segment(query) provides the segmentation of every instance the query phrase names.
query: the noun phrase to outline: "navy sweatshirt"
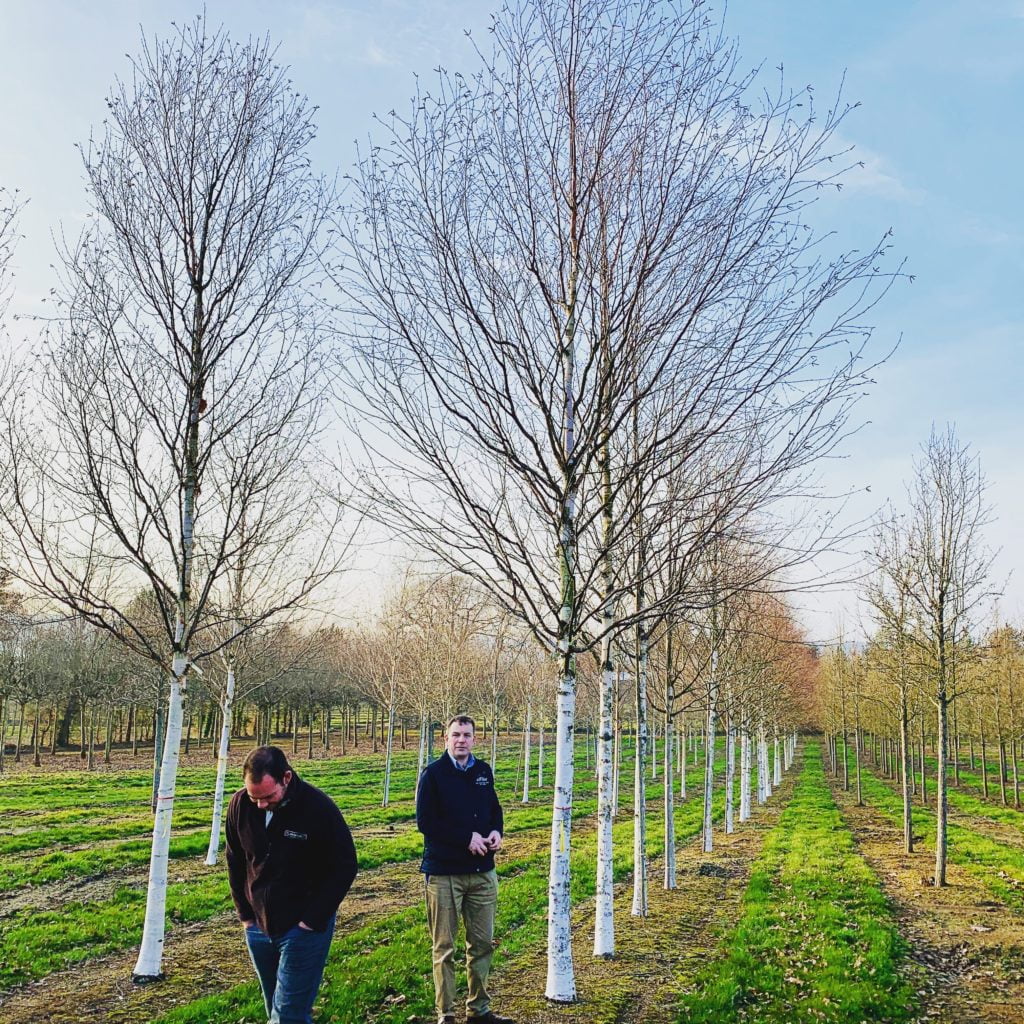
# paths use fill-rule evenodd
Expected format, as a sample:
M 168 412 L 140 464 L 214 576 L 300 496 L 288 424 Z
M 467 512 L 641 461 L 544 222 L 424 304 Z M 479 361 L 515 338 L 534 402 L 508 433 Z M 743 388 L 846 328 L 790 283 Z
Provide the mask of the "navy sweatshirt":
M 331 798 L 293 773 L 282 803 L 274 811 L 269 826 L 265 825 L 266 811 L 256 807 L 243 789 L 235 793 L 230 803 L 226 821 L 226 852 L 231 893 L 241 921 L 255 920 L 267 935 L 281 935 L 301 921 L 315 930 L 323 932 L 353 882 L 358 867 L 352 837 L 343 816 Z
M 446 751 L 424 770 L 418 784 L 416 805 L 418 830 L 424 834 L 424 852 L 420 870 L 425 873 L 441 875 L 464 874 L 488 871 L 494 869 L 494 854 L 490 851 L 484 856 L 474 855 L 468 848 L 473 832 L 485 837 L 493 830 L 503 833 L 503 812 L 495 791 L 493 772 L 487 763 L 478 759 L 467 771 L 459 771 Z

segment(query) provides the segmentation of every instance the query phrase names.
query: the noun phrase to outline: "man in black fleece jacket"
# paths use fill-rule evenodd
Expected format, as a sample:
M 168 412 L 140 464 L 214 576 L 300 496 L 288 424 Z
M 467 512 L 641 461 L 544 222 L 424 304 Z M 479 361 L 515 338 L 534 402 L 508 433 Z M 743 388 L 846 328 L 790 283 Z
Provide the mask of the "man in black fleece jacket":
M 337 907 L 350 888 L 356 873 L 356 855 L 352 836 L 337 806 L 325 793 L 300 779 L 279 747 L 258 747 L 247 756 L 243 769 L 244 787 L 233 795 L 226 819 L 226 851 L 231 893 L 245 931 L 246 942 L 261 985 L 270 1024 L 309 1024 L 333 933 Z
M 426 877 L 426 907 L 433 948 L 433 974 L 438 1024 L 455 1024 L 454 944 L 461 915 L 466 932 L 468 989 L 467 996 L 467 1024 L 513 1024 L 492 1011 L 486 986 L 490 969 L 497 888 L 494 854 L 502 848 L 503 813 L 495 791 L 493 773 L 489 765 L 472 757 L 476 729 L 472 718 L 460 714 L 449 721 L 446 731 L 446 752 L 422 772 L 417 789 L 417 826 L 424 836 L 424 852 L 421 868 Z

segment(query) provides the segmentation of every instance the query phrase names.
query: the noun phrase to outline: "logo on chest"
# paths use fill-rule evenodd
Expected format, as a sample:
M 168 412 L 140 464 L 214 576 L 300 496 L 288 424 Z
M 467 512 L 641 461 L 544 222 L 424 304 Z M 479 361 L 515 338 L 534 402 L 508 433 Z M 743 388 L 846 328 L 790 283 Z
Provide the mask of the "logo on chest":
M 490 778 L 486 776 L 478 776 L 474 781 L 476 786 L 487 786 L 491 784 Z
M 288 839 L 303 840 L 308 840 L 308 834 L 303 832 L 299 832 L 288 829 L 283 832 L 283 837 Z

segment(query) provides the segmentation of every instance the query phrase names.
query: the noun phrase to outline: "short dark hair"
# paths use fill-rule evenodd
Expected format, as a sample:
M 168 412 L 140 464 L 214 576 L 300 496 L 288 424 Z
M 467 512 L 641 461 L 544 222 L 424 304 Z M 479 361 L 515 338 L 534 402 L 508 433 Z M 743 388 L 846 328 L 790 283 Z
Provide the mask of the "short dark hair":
M 452 724 L 457 723 L 469 725 L 473 730 L 475 735 L 475 722 L 470 716 L 463 714 L 459 714 L 452 717 L 447 723 L 445 729 L 446 734 Z
M 243 778 L 249 778 L 254 782 L 258 782 L 269 774 L 276 781 L 282 784 L 286 772 L 292 771 L 285 754 L 281 749 L 275 746 L 266 745 L 255 748 L 247 756 L 243 765 Z

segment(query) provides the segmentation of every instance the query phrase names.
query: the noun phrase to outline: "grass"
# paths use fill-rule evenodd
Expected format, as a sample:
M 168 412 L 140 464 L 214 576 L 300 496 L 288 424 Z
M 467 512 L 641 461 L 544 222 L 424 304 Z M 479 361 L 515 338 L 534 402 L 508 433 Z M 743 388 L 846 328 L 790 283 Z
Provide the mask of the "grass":
M 130 836 L 148 823 L 149 773 L 128 779 L 60 773 L 55 789 L 33 783 L 27 790 L 6 779 L 0 787 L 0 815 L 14 804 L 21 808 L 17 832 L 0 837 L 14 848 L 36 833 L 23 828 L 30 820 L 48 839 L 107 844 L 83 849 L 57 849 L 38 856 L 7 858 L 0 865 L 0 891 L 21 885 L 88 877 L 104 878 L 121 869 L 144 866 L 149 856 L 149 837 L 111 842 L 118 807 L 123 808 L 122 827 Z M 6 918 L 0 939 L 0 989 L 34 980 L 85 960 L 132 947 L 140 940 L 146 890 L 140 885 L 117 885 L 108 899 L 64 902 L 58 910 L 25 909 Z M 360 867 L 362 871 L 419 857 L 423 839 L 411 824 L 414 814 L 411 798 L 414 769 L 412 755 L 405 755 L 409 765 L 398 770 L 394 792 L 404 795 L 387 808 L 378 807 L 381 760 L 368 758 L 297 765 L 300 774 L 337 797 L 356 833 Z M 544 851 L 528 861 L 518 860 L 504 865 L 499 921 L 506 956 L 544 939 L 548 854 Z M 223 865 L 186 880 L 172 881 L 168 893 L 168 924 L 203 920 L 231 909 Z M 395 980 L 397 939 L 404 927 L 401 913 L 381 924 L 385 932 L 370 931 L 360 937 L 368 956 L 378 941 L 383 942 L 380 983 L 374 982 L 376 960 L 367 959 L 352 997 L 365 1006 L 381 1004 Z M 505 794 L 506 832 L 510 835 L 549 825 L 552 770 L 547 771 L 544 791 L 533 790 L 535 803 L 522 805 L 511 792 Z M 181 822 L 204 824 L 209 810 L 197 800 L 185 799 L 176 809 L 172 856 L 179 859 L 204 855 L 209 837 L 205 828 L 177 835 Z M 585 836 L 574 839 L 573 883 L 576 900 L 593 895 L 594 840 Z M 615 872 L 619 878 L 631 869 L 629 792 L 623 791 L 623 813 L 616 828 Z M 596 811 L 595 782 L 578 757 L 574 819 Z M 409 928 L 407 961 L 413 977 L 423 985 L 421 946 L 425 933 L 421 912 L 411 907 L 416 925 Z M 683 842 L 700 829 L 700 804 L 693 786 L 690 800 L 677 807 L 677 840 Z M 660 818 L 650 815 L 649 849 L 652 856 L 659 854 L 663 839 Z M 213 779 L 213 767 L 184 773 L 186 784 L 200 788 Z M 101 825 L 80 824 L 101 804 L 110 818 Z M 56 808 L 44 806 L 47 795 L 56 796 Z M 661 782 L 652 787 L 652 804 Z M 77 804 L 67 805 L 72 792 Z M 690 767 L 695 778 L 702 769 Z M 353 988 L 347 976 L 343 988 Z M 199 1010 L 193 1020 L 205 1020 Z
M 864 1021 L 900 1022 L 911 1019 L 916 1004 L 913 990 L 900 971 L 906 950 L 877 879 L 858 853 L 826 783 L 817 746 L 808 744 L 794 794 L 756 860 L 744 899 L 741 921 L 722 943 L 723 957 L 709 964 L 682 1002 L 678 1020 L 702 1024 L 756 1021 L 760 1024 L 799 1024 L 826 1021 L 830 1024 L 860 1024 Z
M 54 911 L 35 910 L 12 915 L 0 936 L 0 989 L 22 984 L 79 962 L 130 947 L 141 940 L 146 890 L 120 886 L 108 900 L 68 905 Z M 229 898 L 226 879 L 221 877 L 199 885 L 189 882 L 168 885 L 167 893 L 167 912 L 169 923 L 203 920 L 223 911 Z

